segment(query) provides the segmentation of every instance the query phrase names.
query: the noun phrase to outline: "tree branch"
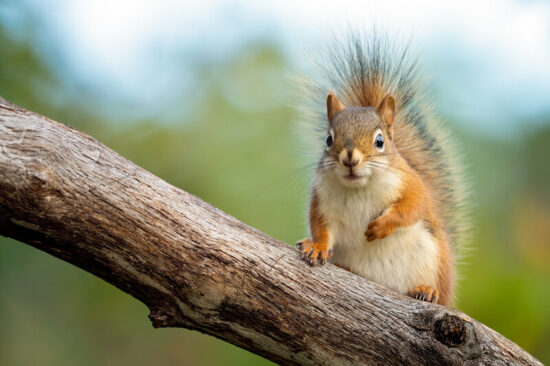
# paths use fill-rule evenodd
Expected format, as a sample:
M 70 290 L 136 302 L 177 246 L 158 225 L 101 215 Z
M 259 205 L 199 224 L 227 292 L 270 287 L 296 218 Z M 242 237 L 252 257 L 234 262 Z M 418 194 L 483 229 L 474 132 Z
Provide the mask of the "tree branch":
M 0 234 L 17 239 L 62 259 L 100 277 L 146 304 L 150 310 L 150 319 L 155 327 L 184 327 L 212 335 L 282 364 L 329 364 L 352 365 L 385 363 L 390 364 L 541 364 L 522 349 L 496 332 L 463 314 L 448 308 L 414 300 L 393 292 L 334 266 L 311 268 L 301 260 L 295 249 L 250 227 L 192 195 L 174 187 L 135 165 L 83 133 L 8 103 L 0 98 Z

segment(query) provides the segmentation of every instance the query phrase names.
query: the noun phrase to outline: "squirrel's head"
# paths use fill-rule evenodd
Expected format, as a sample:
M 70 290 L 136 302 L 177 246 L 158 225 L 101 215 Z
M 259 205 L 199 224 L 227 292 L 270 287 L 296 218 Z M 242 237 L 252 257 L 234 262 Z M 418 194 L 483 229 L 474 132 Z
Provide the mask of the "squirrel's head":
M 342 183 L 351 187 L 358 187 L 366 185 L 370 176 L 374 173 L 388 169 L 388 156 L 394 152 L 393 141 L 393 126 L 395 111 L 395 101 L 391 95 L 386 95 L 377 107 L 345 107 L 338 99 L 335 94 L 330 93 L 327 98 L 328 133 L 326 139 L 326 147 L 322 163 L 322 168 L 333 169 Z

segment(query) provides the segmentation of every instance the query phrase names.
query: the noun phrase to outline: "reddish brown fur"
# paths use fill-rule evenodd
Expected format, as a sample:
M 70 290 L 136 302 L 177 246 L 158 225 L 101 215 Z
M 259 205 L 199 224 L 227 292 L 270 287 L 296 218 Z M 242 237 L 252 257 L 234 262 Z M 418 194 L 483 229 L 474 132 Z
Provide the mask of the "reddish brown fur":
M 441 221 L 432 216 L 429 221 L 434 229 L 434 236 L 438 245 L 439 251 L 438 287 L 439 293 L 440 291 L 439 303 L 445 305 L 451 305 L 454 298 L 454 280 L 455 274 L 451 248 L 447 238 L 447 236 L 442 226 Z
M 429 184 L 424 182 L 423 177 L 393 148 L 393 126 L 395 111 L 395 102 L 393 96 L 385 96 L 375 110 L 380 118 L 385 122 L 386 132 L 389 136 L 389 148 L 388 162 L 392 169 L 400 173 L 401 181 L 401 190 L 394 202 L 384 214 L 368 224 L 365 235 L 368 242 L 390 236 L 396 228 L 410 226 L 424 219 L 430 229 L 438 246 L 439 260 L 438 268 L 432 270 L 437 273 L 438 280 L 437 288 L 433 289 L 421 284 L 408 292 L 413 296 L 428 299 L 447 305 L 452 301 L 452 291 L 454 274 L 450 248 L 441 220 L 438 215 L 438 208 L 436 202 L 433 198 Z M 323 265 L 330 256 L 329 239 L 329 234 L 326 223 L 319 210 L 319 197 L 313 189 L 310 207 L 310 229 L 313 240 L 306 238 L 299 243 L 302 255 L 310 264 L 315 265 L 319 260 Z M 354 116 L 345 112 L 345 107 L 332 92 L 327 98 L 327 115 L 331 125 L 335 128 L 365 128 L 349 123 Z M 372 130 L 355 130 L 354 141 L 355 147 L 361 151 L 361 160 L 365 156 L 371 156 L 376 153 L 372 143 Z M 331 153 L 335 155 L 339 152 L 349 148 L 347 140 L 336 137 Z
M 365 234 L 367 241 L 371 241 L 384 238 L 392 234 L 396 228 L 410 226 L 421 221 L 426 222 L 438 246 L 439 262 L 438 267 L 432 269 L 437 275 L 437 289 L 421 284 L 408 292 L 411 296 L 447 305 L 452 301 L 452 293 L 454 273 L 450 247 L 442 222 L 438 215 L 439 209 L 432 193 L 429 178 L 426 183 L 421 175 L 406 159 L 399 154 L 393 145 L 393 128 L 395 112 L 395 99 L 387 94 L 381 101 L 375 111 L 383 122 L 389 139 L 387 146 L 388 152 L 386 156 L 392 169 L 400 173 L 401 185 L 399 194 L 385 213 L 368 224 Z M 344 106 L 332 92 L 327 98 L 327 113 L 329 124 L 341 135 L 334 137 L 333 147 L 328 153 L 338 156 L 342 165 L 342 152 L 347 160 L 347 152 L 357 149 L 359 161 L 368 156 L 374 156 L 378 153 L 373 146 L 373 127 L 366 128 L 364 124 L 357 123 L 358 115 Z M 329 247 L 329 234 L 326 223 L 319 210 L 319 197 L 313 189 L 310 210 L 310 228 L 313 239 L 304 239 L 299 244 L 303 256 L 312 266 L 319 260 L 323 265 L 330 256 Z M 352 141 L 341 136 L 354 136 Z M 342 135 L 342 129 L 348 131 Z
M 309 219 L 311 233 L 313 240 L 306 238 L 299 242 L 298 244 L 302 252 L 302 256 L 308 260 L 311 264 L 315 264 L 319 259 L 323 264 L 331 255 L 328 245 L 329 243 L 329 235 L 327 227 L 318 207 L 319 203 L 318 195 L 313 191 L 310 206 Z
M 400 170 L 403 187 L 399 197 L 387 212 L 370 223 L 365 234 L 368 241 L 384 238 L 392 233 L 396 228 L 408 226 L 424 219 L 429 226 L 438 245 L 439 259 L 439 268 L 433 270 L 438 271 L 438 284 L 439 298 L 437 302 L 444 305 L 449 305 L 453 298 L 453 290 L 454 273 L 451 249 L 441 222 L 437 215 L 437 208 L 428 190 L 417 173 L 409 167 L 407 163 L 400 158 L 396 158 L 394 163 L 396 168 Z M 419 291 L 412 288 L 410 292 Z
M 386 237 L 399 227 L 409 226 L 421 221 L 429 228 L 438 247 L 439 260 L 437 268 L 432 269 L 437 275 L 437 290 L 420 285 L 410 291 L 435 297 L 439 296 L 439 303 L 449 304 L 453 301 L 454 263 L 467 230 L 466 213 L 462 208 L 467 197 L 460 173 L 460 168 L 453 147 L 444 130 L 438 126 L 439 121 L 430 112 L 430 107 L 418 87 L 422 85 L 417 65 L 406 49 L 396 48 L 392 42 L 375 34 L 368 38 L 353 34 L 341 52 L 336 48 L 326 69 L 327 84 L 313 85 L 313 91 L 332 89 L 338 94 L 342 102 L 332 92 L 327 99 L 328 129 L 334 131 L 332 148 L 326 150 L 322 159 L 332 158 L 342 164 L 343 160 L 338 154 L 345 148 L 348 153 L 359 150 L 366 160 L 380 154 L 373 148 L 373 135 L 375 126 L 372 119 L 362 117 L 374 110 L 386 124 L 381 126 L 385 141 L 391 140 L 385 150 L 389 167 L 400 174 L 403 184 L 396 199 L 383 215 L 367 225 L 365 234 L 369 240 Z M 310 210 L 310 226 L 315 243 L 307 246 L 308 253 L 321 250 L 328 244 L 326 224 L 318 212 L 318 197 L 313 194 Z
M 409 291 L 414 297 L 415 293 L 426 293 L 429 299 L 433 297 L 434 301 L 444 305 L 450 305 L 453 298 L 453 288 L 454 274 L 451 250 L 441 221 L 437 215 L 437 207 L 421 177 L 398 154 L 390 158 L 390 164 L 401 173 L 402 188 L 399 196 L 391 207 L 381 216 L 374 220 L 369 224 L 365 233 L 368 241 L 380 239 L 392 234 L 396 228 L 410 226 L 424 219 L 431 230 L 438 246 L 439 258 L 439 266 L 433 270 L 438 272 L 438 284 L 436 290 L 421 284 L 416 288 Z M 313 241 L 308 238 L 300 242 L 303 255 L 309 262 L 314 264 L 319 260 L 323 261 L 330 257 L 328 245 L 329 235 L 326 224 L 319 210 L 319 197 L 313 190 L 309 215 L 311 232 Z
M 332 121 L 335 115 L 341 111 L 345 108 L 343 105 L 336 96 L 332 93 L 330 93 L 327 97 L 327 116 L 329 121 Z
M 386 213 L 369 224 L 366 234 L 368 241 L 384 238 L 389 235 L 398 227 L 409 226 L 425 218 L 428 211 L 430 211 L 431 202 L 428 198 L 428 193 L 420 178 L 414 171 L 410 169 L 402 159 L 391 159 L 395 168 L 401 170 L 402 188 L 400 196 Z

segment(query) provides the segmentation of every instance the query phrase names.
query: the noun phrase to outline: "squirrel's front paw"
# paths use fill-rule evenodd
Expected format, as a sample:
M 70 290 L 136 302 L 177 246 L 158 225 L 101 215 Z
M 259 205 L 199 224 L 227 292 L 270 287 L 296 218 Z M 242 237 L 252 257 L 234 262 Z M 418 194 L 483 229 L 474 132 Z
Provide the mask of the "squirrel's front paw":
M 368 226 L 365 234 L 367 241 L 371 241 L 384 238 L 388 236 L 393 232 L 395 228 L 388 220 L 382 217 L 372 221 Z
M 426 301 L 434 303 L 438 303 L 439 294 L 438 290 L 433 288 L 429 286 L 425 286 L 421 285 L 416 287 L 408 292 L 407 295 L 414 298 L 419 300 Z
M 302 258 L 312 266 L 313 266 L 319 261 L 321 265 L 325 265 L 328 258 L 330 258 L 333 254 L 332 250 L 328 249 L 328 245 L 325 243 L 313 243 L 309 237 L 298 242 L 297 246 L 301 253 Z

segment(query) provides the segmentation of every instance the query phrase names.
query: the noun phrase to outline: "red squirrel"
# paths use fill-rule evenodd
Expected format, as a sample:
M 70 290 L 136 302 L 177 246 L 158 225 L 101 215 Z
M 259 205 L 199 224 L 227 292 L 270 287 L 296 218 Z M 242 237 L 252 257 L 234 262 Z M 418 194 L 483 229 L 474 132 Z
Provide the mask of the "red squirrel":
M 298 245 L 304 259 L 311 265 L 324 264 L 328 261 L 375 282 L 418 299 L 446 305 L 452 304 L 454 296 L 456 248 L 463 240 L 466 229 L 465 214 L 462 208 L 466 197 L 459 164 L 451 142 L 437 119 L 430 112 L 426 100 L 420 92 L 416 62 L 410 60 L 406 50 L 399 51 L 385 38 L 373 37 L 365 40 L 358 38 L 352 39 L 347 48 L 336 54 L 326 71 L 332 84 L 326 102 L 326 135 L 323 151 L 312 181 L 309 221 L 311 237 L 300 241 Z

